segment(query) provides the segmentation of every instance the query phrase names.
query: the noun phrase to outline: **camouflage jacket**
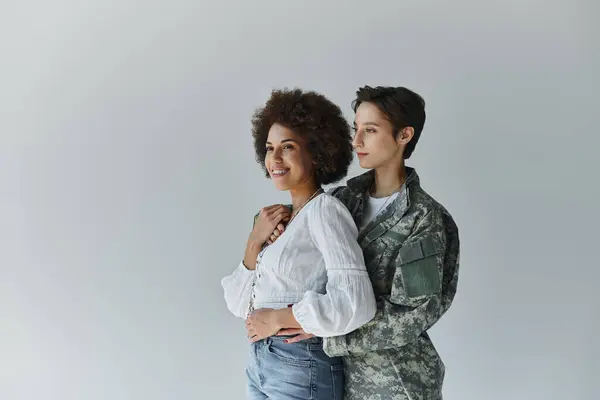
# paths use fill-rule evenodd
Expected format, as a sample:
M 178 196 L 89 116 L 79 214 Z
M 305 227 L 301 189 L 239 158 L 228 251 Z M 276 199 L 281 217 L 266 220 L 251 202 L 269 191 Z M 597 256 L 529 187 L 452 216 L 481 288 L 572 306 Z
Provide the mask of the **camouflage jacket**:
M 364 251 L 365 259 L 378 302 L 378 309 L 374 319 L 360 328 L 344 336 L 324 338 L 324 351 L 331 356 L 344 356 L 345 372 L 345 400 L 394 400 L 398 399 L 425 400 L 441 399 L 445 367 L 426 331 L 450 308 L 457 289 L 459 262 L 459 239 L 457 226 L 449 213 L 420 187 L 419 179 L 415 170 L 407 167 L 407 179 L 396 199 L 361 231 L 358 240 Z M 359 227 L 363 211 L 364 196 L 374 179 L 373 170 L 348 181 L 347 186 L 337 187 L 330 192 L 345 204 Z

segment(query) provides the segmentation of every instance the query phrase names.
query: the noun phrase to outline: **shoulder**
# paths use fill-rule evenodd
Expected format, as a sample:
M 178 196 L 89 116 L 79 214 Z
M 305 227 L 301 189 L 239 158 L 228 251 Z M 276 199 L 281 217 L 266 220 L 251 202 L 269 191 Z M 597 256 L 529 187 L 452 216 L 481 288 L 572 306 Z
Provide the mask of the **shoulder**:
M 419 220 L 423 219 L 433 223 L 442 225 L 451 230 L 456 230 L 458 229 L 452 216 L 445 206 L 438 201 L 420 186 L 416 186 L 410 189 L 409 194 L 410 205 L 409 212 L 414 217 Z
M 333 195 L 327 192 L 318 196 L 313 200 L 313 204 L 310 210 L 314 213 L 322 213 L 334 215 L 335 214 L 350 214 L 342 201 Z
M 341 186 L 337 186 L 328 190 L 327 193 L 337 199 L 348 208 L 352 210 L 352 207 L 355 203 L 356 199 L 356 195 L 346 184 Z
M 317 225 L 329 225 L 339 223 L 354 223 L 352 216 L 342 201 L 328 193 L 323 193 L 315 198 L 307 211 L 307 216 L 310 224 L 314 226 Z
M 341 238 L 349 238 L 355 241 L 358 234 L 358 229 L 349 211 L 340 200 L 326 193 L 323 193 L 313 200 L 307 211 L 305 220 L 312 236 L 321 243 L 328 243 L 333 240 L 334 241 L 347 240 Z
M 328 194 L 339 199 L 344 197 L 350 194 L 350 190 L 346 185 L 342 185 L 340 186 L 336 186 L 329 189 L 325 192 Z

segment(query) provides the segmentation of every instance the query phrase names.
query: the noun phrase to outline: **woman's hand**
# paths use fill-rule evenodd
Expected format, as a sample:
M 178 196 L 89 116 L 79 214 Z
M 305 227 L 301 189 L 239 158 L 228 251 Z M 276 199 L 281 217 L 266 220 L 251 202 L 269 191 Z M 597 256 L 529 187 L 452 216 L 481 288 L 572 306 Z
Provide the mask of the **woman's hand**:
M 280 223 L 285 223 L 290 217 L 290 212 L 289 208 L 280 204 L 264 207 L 259 213 L 257 217 L 252 231 L 250 237 L 252 241 L 261 245 L 267 242 Z
M 285 224 L 283 223 L 288 221 L 284 220 L 282 222 L 278 224 L 274 231 L 272 233 L 270 237 L 267 241 L 269 245 L 275 242 L 279 236 L 283 233 L 285 229 Z
M 253 311 L 246 320 L 246 326 L 248 333 L 248 337 L 252 343 L 253 343 L 271 336 L 275 335 L 281 328 L 278 320 L 276 311 L 268 308 L 264 308 Z
M 277 336 L 294 336 L 283 341 L 286 343 L 294 343 L 299 342 L 313 337 L 316 335 L 307 333 L 301 328 L 295 329 L 283 329 L 277 332 Z
M 283 329 L 303 329 L 295 318 L 291 307 L 279 309 L 276 310 L 264 308 L 253 311 L 248 317 L 246 321 L 246 326 L 248 333 L 248 338 L 253 342 L 255 342 L 277 334 Z
M 279 204 L 263 208 L 256 217 L 253 228 L 247 243 L 243 261 L 244 266 L 249 270 L 255 270 L 257 257 L 265 243 L 276 227 L 280 224 L 290 220 L 290 211 L 288 207 Z

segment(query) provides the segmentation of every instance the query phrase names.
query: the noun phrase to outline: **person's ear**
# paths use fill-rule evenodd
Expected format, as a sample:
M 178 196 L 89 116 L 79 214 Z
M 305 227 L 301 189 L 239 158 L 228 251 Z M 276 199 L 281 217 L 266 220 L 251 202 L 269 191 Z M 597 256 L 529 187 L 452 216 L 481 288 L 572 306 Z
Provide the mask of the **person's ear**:
M 399 145 L 406 146 L 414 136 L 414 128 L 409 126 L 400 130 L 397 136 L 396 140 Z

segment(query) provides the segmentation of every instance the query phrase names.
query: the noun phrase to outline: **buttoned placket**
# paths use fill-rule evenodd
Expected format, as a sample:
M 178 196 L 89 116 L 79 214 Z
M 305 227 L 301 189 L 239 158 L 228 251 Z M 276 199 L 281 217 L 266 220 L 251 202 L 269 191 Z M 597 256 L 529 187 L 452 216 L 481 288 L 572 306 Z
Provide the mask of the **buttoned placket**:
M 255 271 L 256 273 L 254 277 L 253 276 L 253 280 L 251 288 L 251 297 L 249 302 L 248 315 L 252 312 L 254 311 L 254 303 L 256 296 L 255 288 L 257 280 L 261 277 L 261 272 L 259 267 L 262 260 L 262 258 L 263 254 L 267 247 L 266 245 L 259 253 L 257 256 L 256 261 Z

